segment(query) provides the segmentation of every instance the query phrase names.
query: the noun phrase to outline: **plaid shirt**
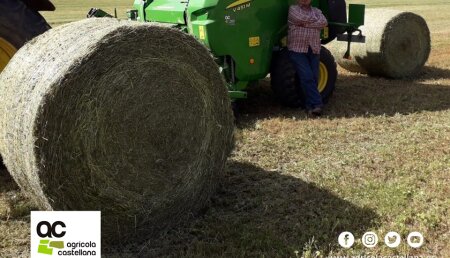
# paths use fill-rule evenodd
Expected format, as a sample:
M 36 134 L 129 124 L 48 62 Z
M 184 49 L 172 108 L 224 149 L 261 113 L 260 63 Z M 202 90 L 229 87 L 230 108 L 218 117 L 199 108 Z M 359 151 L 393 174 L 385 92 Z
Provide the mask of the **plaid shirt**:
M 289 7 L 288 22 L 289 27 L 288 36 L 288 49 L 295 52 L 303 53 L 307 53 L 310 46 L 314 54 L 320 54 L 321 43 L 320 40 L 320 33 L 321 29 L 327 26 L 327 20 L 319 9 L 312 7 L 303 7 L 297 4 Z

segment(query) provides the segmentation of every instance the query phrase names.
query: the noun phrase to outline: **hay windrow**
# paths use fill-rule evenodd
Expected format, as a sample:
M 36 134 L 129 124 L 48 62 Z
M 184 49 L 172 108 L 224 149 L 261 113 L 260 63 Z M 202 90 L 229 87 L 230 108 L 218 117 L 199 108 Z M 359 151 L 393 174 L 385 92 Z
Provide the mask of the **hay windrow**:
M 387 9 L 367 9 L 366 14 L 365 25 L 360 28 L 366 37 L 366 43 L 352 43 L 351 48 L 352 59 L 348 60 L 343 58 L 347 46 L 347 42 L 341 42 L 335 41 L 326 46 L 333 54 L 338 64 L 345 69 L 353 72 L 366 73 L 371 75 L 384 76 L 392 78 L 400 78 L 414 75 L 423 67 L 429 56 L 431 48 L 430 37 L 430 32 L 426 22 L 421 16 L 413 13 Z
M 35 200 L 42 210 L 101 210 L 103 239 L 105 243 L 125 242 L 157 234 L 161 229 L 172 226 L 189 214 L 194 213 L 204 206 L 214 189 L 232 145 L 233 121 L 226 89 L 217 67 L 206 48 L 190 36 L 176 30 L 161 26 L 109 19 L 89 19 L 58 27 L 35 39 L 20 50 L 0 76 L 0 137 L 0 150 L 9 171 L 22 189 Z

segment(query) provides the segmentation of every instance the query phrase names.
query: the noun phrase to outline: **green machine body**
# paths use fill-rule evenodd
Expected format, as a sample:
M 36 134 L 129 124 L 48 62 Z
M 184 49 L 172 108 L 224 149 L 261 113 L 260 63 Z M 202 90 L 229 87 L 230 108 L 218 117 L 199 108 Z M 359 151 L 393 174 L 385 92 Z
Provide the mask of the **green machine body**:
M 168 23 L 194 36 L 208 48 L 216 59 L 228 84 L 231 99 L 246 98 L 246 88 L 253 82 L 264 78 L 269 74 L 273 61 L 273 57 L 279 51 L 286 48 L 287 36 L 287 19 L 289 6 L 297 2 L 293 0 L 188 0 L 184 1 L 176 0 L 135 0 L 132 10 L 127 13 L 130 19 L 145 22 L 151 22 Z M 357 41 L 352 34 L 364 23 L 364 5 L 350 5 L 348 18 L 345 0 L 313 0 L 312 5 L 322 10 L 323 14 L 328 18 L 329 26 L 321 31 L 322 44 L 326 44 L 340 35 L 340 40 Z

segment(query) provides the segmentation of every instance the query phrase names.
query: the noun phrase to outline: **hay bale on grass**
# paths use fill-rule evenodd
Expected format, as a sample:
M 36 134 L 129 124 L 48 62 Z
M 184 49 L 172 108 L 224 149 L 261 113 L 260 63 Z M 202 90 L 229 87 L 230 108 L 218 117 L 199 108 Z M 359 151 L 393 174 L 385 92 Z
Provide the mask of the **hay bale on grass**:
M 429 56 L 431 47 L 430 38 L 430 32 L 426 22 L 421 16 L 413 13 L 387 9 L 367 9 L 366 14 L 365 24 L 361 29 L 366 37 L 366 43 L 352 43 L 351 50 L 352 59 L 348 60 L 343 58 L 345 52 L 347 48 L 347 43 L 334 41 L 327 46 L 333 54 L 338 64 L 345 69 L 354 72 L 366 73 L 372 75 L 384 76 L 392 78 L 398 78 L 410 76 L 416 73 L 423 67 Z
M 202 208 L 214 190 L 232 145 L 233 120 L 226 88 L 217 66 L 206 49 L 192 37 L 177 30 L 159 26 L 111 19 L 89 19 L 58 27 L 35 39 L 20 50 L 0 77 L 0 150 L 8 169 L 20 187 L 34 199 L 40 208 L 47 210 L 101 210 L 103 238 L 105 243 L 127 242 L 141 236 L 148 237 Z

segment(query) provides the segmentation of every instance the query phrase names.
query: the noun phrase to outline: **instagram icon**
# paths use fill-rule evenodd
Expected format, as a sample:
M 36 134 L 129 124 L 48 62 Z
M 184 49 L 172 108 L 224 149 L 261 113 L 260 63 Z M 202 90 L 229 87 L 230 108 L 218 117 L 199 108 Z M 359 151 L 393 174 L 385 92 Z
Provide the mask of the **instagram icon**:
M 378 242 L 378 238 L 376 234 L 373 232 L 367 232 L 363 235 L 362 240 L 363 245 L 369 248 L 372 248 L 376 246 Z

